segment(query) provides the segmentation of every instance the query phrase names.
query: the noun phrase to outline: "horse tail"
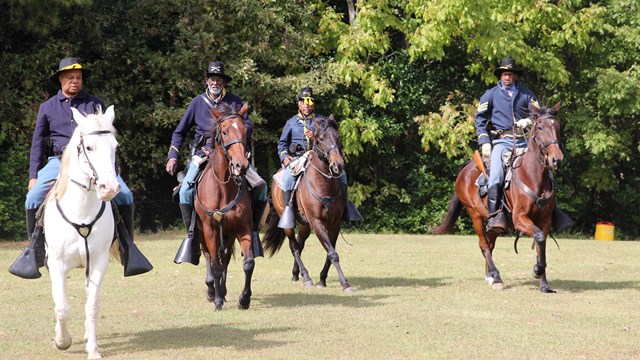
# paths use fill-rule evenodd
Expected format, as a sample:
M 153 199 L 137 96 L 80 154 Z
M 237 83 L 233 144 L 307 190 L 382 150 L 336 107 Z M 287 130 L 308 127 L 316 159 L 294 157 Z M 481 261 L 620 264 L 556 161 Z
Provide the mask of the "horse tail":
M 442 222 L 442 224 L 431 230 L 432 233 L 438 235 L 444 234 L 450 231 L 453 227 L 456 221 L 460 214 L 462 207 L 462 205 L 456 193 L 452 197 L 445 217 Z
M 278 252 L 284 242 L 285 234 L 283 229 L 278 227 L 278 223 L 280 218 L 276 211 L 274 206 L 271 206 L 269 211 L 270 219 L 269 224 L 265 232 L 265 236 L 263 238 L 262 243 L 265 251 L 271 256 Z

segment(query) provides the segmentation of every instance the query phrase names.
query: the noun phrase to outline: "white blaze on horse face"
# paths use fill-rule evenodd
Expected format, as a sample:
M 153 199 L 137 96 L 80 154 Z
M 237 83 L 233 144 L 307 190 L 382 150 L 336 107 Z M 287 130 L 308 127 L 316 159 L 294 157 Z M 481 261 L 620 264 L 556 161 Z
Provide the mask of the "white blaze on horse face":
M 238 126 L 237 123 L 233 123 L 232 126 L 237 130 L 238 130 Z

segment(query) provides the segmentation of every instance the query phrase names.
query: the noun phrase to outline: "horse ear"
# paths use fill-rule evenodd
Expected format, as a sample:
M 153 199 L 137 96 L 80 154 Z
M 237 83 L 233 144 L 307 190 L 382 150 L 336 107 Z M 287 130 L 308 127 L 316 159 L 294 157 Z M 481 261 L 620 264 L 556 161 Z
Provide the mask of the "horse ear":
M 222 113 L 215 109 L 210 109 L 211 114 L 212 114 L 215 119 L 219 119 L 222 115 Z
M 110 120 L 110 122 L 113 123 L 115 119 L 115 114 L 114 105 L 110 105 L 106 110 L 104 114 L 108 120 L 109 118 Z
M 80 124 L 83 120 L 84 122 L 85 117 L 79 110 L 73 107 L 71 107 L 72 115 L 72 117 L 76 123 Z
M 238 112 L 238 114 L 244 117 L 245 115 L 248 111 L 249 107 L 248 103 L 245 102 L 241 108 Z
M 561 107 L 561 103 L 559 100 L 551 109 L 554 113 L 558 113 Z
M 536 103 L 532 101 L 530 105 L 530 108 L 533 113 L 539 115 L 540 111 L 540 107 Z

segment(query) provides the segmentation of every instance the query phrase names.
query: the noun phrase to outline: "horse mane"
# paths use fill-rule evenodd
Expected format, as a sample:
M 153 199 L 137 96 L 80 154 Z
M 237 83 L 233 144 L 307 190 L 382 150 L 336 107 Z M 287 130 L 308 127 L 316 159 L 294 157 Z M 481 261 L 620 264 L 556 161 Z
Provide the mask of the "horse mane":
M 70 140 L 64 150 L 60 160 L 61 164 L 59 173 L 56 179 L 55 194 L 57 200 L 60 200 L 66 191 L 69 179 L 69 168 L 71 156 L 77 153 L 77 149 L 80 142 L 80 137 L 85 134 L 89 133 L 96 130 L 106 130 L 115 134 L 116 130 L 112 123 L 103 121 L 104 119 L 104 115 L 100 106 L 97 106 L 95 114 L 84 115 L 87 121 L 81 123 L 76 120 L 78 125 L 74 131 Z

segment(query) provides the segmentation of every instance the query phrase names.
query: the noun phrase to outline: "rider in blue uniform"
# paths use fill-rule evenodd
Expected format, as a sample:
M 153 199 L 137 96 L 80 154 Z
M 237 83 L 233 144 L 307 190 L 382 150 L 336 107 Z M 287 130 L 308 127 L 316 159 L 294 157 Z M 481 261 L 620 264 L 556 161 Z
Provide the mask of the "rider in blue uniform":
M 191 142 L 190 161 L 179 191 L 179 205 L 187 232 L 187 236 L 183 241 L 174 260 L 175 263 L 188 262 L 198 266 L 201 252 L 199 242 L 194 240 L 195 212 L 193 207 L 194 199 L 195 181 L 201 164 L 208 156 L 200 149 L 204 148 L 211 149 L 211 141 L 212 116 L 210 109 L 217 108 L 220 103 L 225 103 L 235 109 L 240 109 L 243 103 L 240 97 L 226 90 L 226 86 L 233 78 L 225 73 L 224 64 L 220 62 L 211 62 L 205 71 L 205 81 L 207 88 L 205 92 L 193 98 L 173 134 L 167 159 L 166 170 L 170 175 L 176 174 L 179 150 L 190 130 L 195 127 L 195 139 Z M 250 192 L 252 199 L 252 216 L 253 220 L 252 239 L 254 257 L 263 256 L 260 240 L 258 234 L 260 221 L 267 202 L 267 190 L 266 183 L 251 165 L 245 176 L 250 188 Z M 254 129 L 247 114 L 243 120 L 247 130 L 248 144 Z
M 499 80 L 496 86 L 486 91 L 480 99 L 475 118 L 475 125 L 478 142 L 485 162 L 489 159 L 488 200 L 488 216 L 487 231 L 499 234 L 505 231 L 507 224 L 502 207 L 503 186 L 505 174 L 505 170 L 503 162 L 503 154 L 515 148 L 526 148 L 527 144 L 524 129 L 532 124 L 529 118 L 531 104 L 538 105 L 536 96 L 528 89 L 520 85 L 519 78 L 523 71 L 517 67 L 515 60 L 511 58 L 504 58 L 498 68 L 494 70 L 494 74 Z M 556 208 L 554 212 L 554 223 L 559 232 L 573 225 L 573 221 Z
M 283 172 L 282 183 L 283 197 L 285 208 L 281 220 L 278 225 L 281 228 L 292 228 L 295 226 L 292 206 L 291 205 L 291 195 L 295 185 L 298 175 L 292 175 L 289 166 L 294 159 L 307 151 L 313 149 L 313 133 L 315 129 L 313 122 L 314 118 L 322 115 L 316 115 L 315 111 L 315 100 L 313 96 L 313 91 L 311 87 L 303 87 L 297 96 L 298 109 L 298 113 L 288 120 L 285 125 L 278 143 L 278 155 L 284 168 Z M 343 216 L 343 220 L 348 221 L 359 221 L 363 219 L 354 204 L 347 199 L 345 209 Z M 347 194 L 347 178 L 344 171 L 339 179 L 344 193 Z
M 31 146 L 28 192 L 25 203 L 26 219 L 28 235 L 30 239 L 36 228 L 36 213 L 50 190 L 60 170 L 60 158 L 77 125 L 72 116 L 71 106 L 86 114 L 93 114 L 106 109 L 104 102 L 84 89 L 83 84 L 92 72 L 88 69 L 83 67 L 78 58 L 69 57 L 61 60 L 57 71 L 49 77 L 53 82 L 62 86 L 57 94 L 40 105 Z M 118 181 L 122 189 L 113 200 L 117 205 L 118 211 L 123 220 L 128 234 L 120 233 L 118 237 L 122 243 L 124 252 L 125 276 L 135 275 L 149 271 L 151 267 L 145 259 L 137 262 L 138 256 L 143 256 L 133 243 L 133 194 L 119 175 Z M 11 267 L 20 277 L 35 278 L 41 276 L 37 268 L 44 265 L 44 246 L 45 238 L 40 228 L 37 236 Z

